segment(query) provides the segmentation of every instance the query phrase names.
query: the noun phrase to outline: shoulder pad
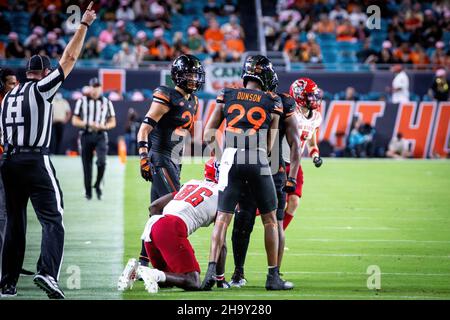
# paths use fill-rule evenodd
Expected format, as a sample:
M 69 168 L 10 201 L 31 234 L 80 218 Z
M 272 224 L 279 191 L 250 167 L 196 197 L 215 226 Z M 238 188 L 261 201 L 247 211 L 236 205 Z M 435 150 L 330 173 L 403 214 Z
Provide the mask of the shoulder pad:
M 153 93 L 153 99 L 154 101 L 168 106 L 170 105 L 171 97 L 172 92 L 174 89 L 164 86 L 160 86 L 156 88 Z

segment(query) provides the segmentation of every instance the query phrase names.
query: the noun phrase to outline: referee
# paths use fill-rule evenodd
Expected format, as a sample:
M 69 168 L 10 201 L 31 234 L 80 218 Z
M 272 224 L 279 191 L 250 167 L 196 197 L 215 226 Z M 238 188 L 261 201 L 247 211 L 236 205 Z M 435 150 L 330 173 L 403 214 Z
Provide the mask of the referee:
M 89 83 L 90 89 L 88 95 L 79 99 L 76 103 L 72 124 L 76 127 L 81 129 L 80 134 L 80 144 L 84 176 L 85 196 L 89 201 L 92 197 L 92 165 L 95 150 L 97 157 L 97 178 L 94 186 L 98 200 L 101 199 L 102 193 L 100 185 L 106 168 L 106 157 L 108 150 L 108 138 L 107 131 L 113 129 L 116 125 L 116 121 L 114 109 L 112 102 L 102 95 L 101 85 L 98 78 L 92 78 Z
M 14 296 L 18 293 L 16 288 L 25 253 L 27 204 L 30 199 L 42 228 L 41 254 L 37 263 L 37 272 L 33 279 L 34 283 L 48 294 L 48 298 L 61 299 L 65 297 L 57 282 L 62 265 L 64 242 L 63 207 L 62 193 L 52 164 L 48 156 L 51 133 L 52 117 L 52 100 L 57 90 L 72 70 L 81 51 L 88 27 L 96 18 L 91 2 L 82 18 L 80 26 L 67 46 L 56 69 L 51 71 L 48 56 L 33 55 L 28 62 L 26 72 L 27 80 L 6 94 L 2 102 L 0 121 L 5 147 L 4 162 L 1 169 L 5 190 L 7 217 L 7 224 L 0 283 L 2 296 Z

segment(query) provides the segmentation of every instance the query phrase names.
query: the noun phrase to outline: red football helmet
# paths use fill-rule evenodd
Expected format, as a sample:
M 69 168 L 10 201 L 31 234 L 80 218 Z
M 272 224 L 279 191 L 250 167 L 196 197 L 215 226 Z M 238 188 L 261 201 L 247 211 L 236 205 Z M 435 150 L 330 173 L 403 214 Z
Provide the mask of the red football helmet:
M 291 84 L 289 93 L 295 100 L 298 107 L 305 107 L 311 110 L 320 108 L 322 101 L 322 92 L 314 81 L 308 78 L 299 78 Z
M 215 183 L 218 183 L 219 173 L 219 162 L 216 161 L 215 158 L 210 158 L 205 164 L 204 175 L 205 179 L 209 180 Z

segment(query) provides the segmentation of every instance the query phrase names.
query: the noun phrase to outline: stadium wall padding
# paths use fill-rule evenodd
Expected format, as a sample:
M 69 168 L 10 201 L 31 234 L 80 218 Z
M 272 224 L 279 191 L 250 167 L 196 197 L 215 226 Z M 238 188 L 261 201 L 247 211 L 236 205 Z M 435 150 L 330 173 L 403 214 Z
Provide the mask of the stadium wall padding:
M 434 156 L 446 157 L 449 152 L 450 116 L 450 102 L 443 102 L 439 104 L 432 102 L 423 102 L 419 103 L 413 102 L 397 105 L 380 101 L 325 101 L 321 109 L 323 120 L 319 133 L 320 141 L 328 141 L 334 148 L 341 149 L 346 147 L 346 139 L 350 132 L 353 119 L 359 117 L 363 123 L 370 123 L 375 129 L 373 145 L 376 156 L 383 156 L 390 139 L 400 131 L 410 143 L 415 158 L 421 158 L 436 157 Z M 117 127 L 109 132 L 109 154 L 116 154 L 118 137 L 124 134 L 128 110 L 132 106 L 142 118 L 147 111 L 150 101 L 136 102 L 118 101 L 114 103 L 117 119 Z M 200 104 L 193 134 L 193 140 L 197 144 L 197 148 L 193 148 L 196 156 L 201 155 L 202 129 L 210 115 L 215 104 L 215 100 L 199 100 Z M 66 127 L 63 143 L 63 150 L 77 150 L 78 130 L 69 123 Z M 73 110 L 76 101 L 70 101 Z M 328 150 L 325 155 L 329 154 Z

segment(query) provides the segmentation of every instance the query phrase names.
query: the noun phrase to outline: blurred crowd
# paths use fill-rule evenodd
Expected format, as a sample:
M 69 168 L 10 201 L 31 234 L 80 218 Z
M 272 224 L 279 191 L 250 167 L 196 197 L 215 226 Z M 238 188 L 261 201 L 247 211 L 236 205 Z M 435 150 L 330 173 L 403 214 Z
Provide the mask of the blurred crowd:
M 200 55 L 205 59 L 222 62 L 238 61 L 245 50 L 244 32 L 239 22 L 237 7 L 234 0 L 224 0 L 219 3 L 213 0 L 188 2 L 202 7 L 201 19 L 193 16 L 184 30 L 173 28 L 174 20 L 185 15 L 186 2 L 178 0 L 101 0 L 95 3 L 94 7 L 105 27 L 97 32 L 89 33 L 85 48 L 82 54 L 82 59 L 92 59 L 105 58 L 101 52 L 108 47 L 116 49 L 112 58 L 117 66 L 132 68 L 136 67 L 143 61 L 169 61 L 180 54 L 185 53 Z M 70 5 L 77 4 L 83 9 L 90 1 L 54 0 L 9 1 L 1 0 L 0 5 L 1 11 L 16 12 L 25 12 L 29 14 L 29 33 L 25 36 L 15 30 L 15 25 L 0 12 L 0 34 L 7 36 L 7 40 L 0 44 L 0 55 L 9 58 L 19 58 L 28 57 L 34 54 L 45 54 L 52 58 L 59 58 L 66 43 L 67 36 L 74 32 L 70 24 L 70 19 L 64 20 L 65 12 Z
M 395 63 L 412 64 L 419 68 L 429 64 L 446 67 L 450 67 L 450 3 L 444 0 L 431 1 L 394 0 L 376 1 L 333 0 L 329 1 L 315 0 L 278 0 L 276 14 L 264 16 L 264 30 L 269 49 L 286 52 L 292 61 L 318 63 L 323 61 L 322 47 L 316 38 L 326 35 L 330 35 L 332 40 L 338 43 L 347 42 L 360 44 L 356 57 L 358 62 L 372 65 L 377 64 L 391 64 Z M 368 18 L 365 9 L 371 5 L 378 5 L 381 11 L 381 24 L 379 29 L 370 29 L 365 25 Z

